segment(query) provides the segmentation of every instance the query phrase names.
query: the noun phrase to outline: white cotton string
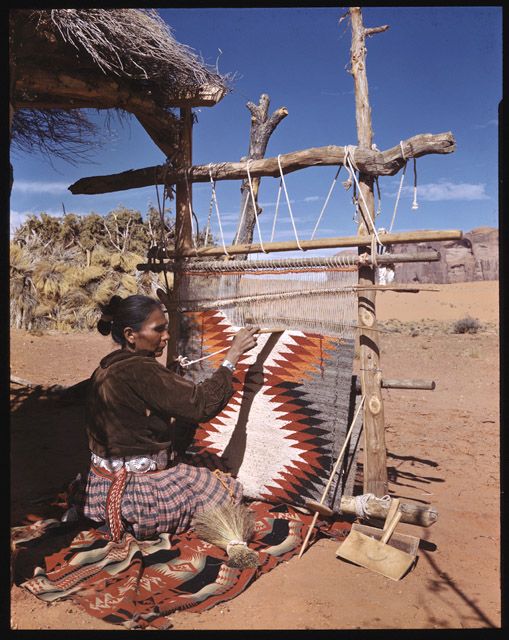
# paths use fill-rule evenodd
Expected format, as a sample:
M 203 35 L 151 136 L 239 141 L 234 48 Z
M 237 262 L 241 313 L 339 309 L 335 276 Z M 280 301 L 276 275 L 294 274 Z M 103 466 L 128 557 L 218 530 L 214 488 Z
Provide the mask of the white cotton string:
M 292 210 L 289 198 L 287 191 L 281 164 L 280 159 L 280 154 L 278 154 L 278 164 L 286 199 L 288 208 L 290 215 L 291 221 L 295 236 L 298 248 L 302 251 L 304 250 L 300 244 L 295 224 Z
M 267 252 L 264 247 L 260 228 L 256 203 L 252 184 L 251 177 L 249 170 L 249 165 L 252 160 L 248 160 L 246 165 L 246 169 L 249 183 L 250 190 L 253 209 L 255 217 L 256 224 L 259 237 L 260 243 L 261 248 L 264 253 L 268 253 Z
M 367 514 L 366 509 L 368 500 L 376 496 L 371 493 L 366 493 L 368 494 L 363 494 L 355 496 L 355 506 L 356 516 L 359 518 L 365 518 Z
M 353 183 L 353 176 L 352 171 L 350 167 L 347 162 L 349 155 L 351 155 L 351 149 L 356 147 L 352 145 L 347 145 L 344 149 L 344 155 L 343 164 L 348 173 L 348 179 L 342 183 L 346 190 L 350 189 Z M 355 161 L 354 164 L 355 166 Z
M 374 223 L 369 211 L 368 207 L 361 189 L 354 169 L 354 162 L 352 158 L 350 149 L 352 148 L 352 145 L 345 146 L 345 153 L 344 162 L 345 166 L 349 166 L 351 175 L 353 175 L 354 180 L 361 197 L 367 216 L 372 227 L 372 230 L 375 235 L 377 240 L 380 245 L 383 245 L 383 243 L 380 239 Z M 362 214 L 362 207 L 361 209 L 360 209 Z M 355 146 L 353 148 L 355 151 Z
M 210 180 L 212 187 L 212 199 L 214 203 L 216 211 L 223 248 L 225 255 L 229 256 L 228 251 L 227 253 L 226 247 L 221 221 L 217 199 L 215 189 L 215 183 L 212 177 L 211 166 L 211 162 L 208 167 L 209 171 Z
M 417 210 L 419 207 L 417 200 L 417 176 L 416 163 L 416 159 L 415 157 L 413 158 L 414 162 L 414 184 L 413 197 L 412 210 Z
M 324 204 L 318 218 L 314 228 L 310 239 L 313 240 L 317 229 L 322 217 L 325 210 L 327 206 L 332 193 L 337 181 L 338 176 L 341 170 L 341 164 L 336 173 L 330 188 Z
M 231 345 L 223 348 L 206 356 L 190 361 L 187 357 L 182 355 L 178 356 L 176 360 L 180 366 L 185 368 L 223 352 L 230 348 Z
M 405 163 L 403 169 L 401 177 L 398 191 L 396 199 L 393 213 L 389 229 L 389 233 L 391 233 L 394 224 L 399 201 L 401 194 L 407 166 L 407 161 L 405 158 Z M 402 144 L 400 141 L 400 145 Z
M 242 224 L 244 220 L 246 210 L 247 208 L 248 198 L 247 196 L 244 202 L 244 205 L 238 226 L 238 230 L 235 237 L 233 244 L 237 244 L 239 236 L 238 235 L 242 227 Z
M 368 493 L 356 496 L 355 497 L 355 505 L 356 513 L 357 517 L 361 518 L 365 518 L 370 516 L 367 508 L 369 500 L 375 499 L 381 504 L 385 506 L 390 506 L 391 497 L 388 495 L 383 496 L 382 498 L 378 498 L 372 493 Z
M 270 241 L 273 242 L 275 231 L 276 222 L 278 214 L 279 207 L 282 188 L 282 180 L 280 179 L 278 192 L 274 217 Z
M 380 215 L 382 206 L 381 201 L 381 191 L 380 189 L 378 176 L 375 176 L 375 181 L 377 189 L 378 201 L 378 205 L 377 210 L 375 216 L 376 217 Z
M 193 218 L 191 198 L 191 191 L 189 187 L 189 180 L 187 167 L 185 171 L 186 186 L 188 205 L 189 214 L 190 222 L 191 235 L 193 247 L 196 251 L 197 247 L 196 239 L 197 231 L 193 234 Z
M 407 160 L 404 150 L 403 145 L 403 141 L 400 141 L 399 146 L 400 144 L 401 153 L 404 161 L 406 162 Z
M 211 196 L 209 207 L 209 211 L 208 215 L 206 228 L 204 242 L 204 246 L 207 246 L 210 232 L 210 227 L 211 217 L 213 205 L 213 199 Z

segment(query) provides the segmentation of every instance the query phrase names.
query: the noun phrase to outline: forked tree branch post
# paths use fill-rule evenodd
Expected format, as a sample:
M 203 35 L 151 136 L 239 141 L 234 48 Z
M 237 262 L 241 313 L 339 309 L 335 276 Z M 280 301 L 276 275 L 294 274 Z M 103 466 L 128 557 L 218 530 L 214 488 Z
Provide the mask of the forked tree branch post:
M 376 290 L 367 288 L 358 299 L 360 375 L 362 395 L 366 398 L 364 405 L 364 446 L 363 491 L 381 497 L 387 494 L 388 486 L 383 399 L 381 391 L 382 375 L 380 368 L 380 353 L 377 334 L 376 303 Z M 350 7 L 349 12 L 352 34 L 351 57 L 351 71 L 354 81 L 357 131 L 359 149 L 372 149 L 373 137 L 366 68 L 366 52 L 365 37 L 388 28 L 364 29 L 360 7 Z M 374 233 L 375 212 L 373 183 L 374 177 L 360 171 L 359 176 L 360 193 L 358 235 L 363 236 Z M 372 265 L 359 265 L 359 285 L 371 286 L 375 284 L 376 268 Z M 372 250 L 367 248 L 368 254 Z
M 246 159 L 250 161 L 263 159 L 265 154 L 269 139 L 281 120 L 287 116 L 288 112 L 285 107 L 281 107 L 268 116 L 268 111 L 270 103 L 270 97 L 266 94 L 261 94 L 258 106 L 249 101 L 246 105 L 251 114 L 250 138 L 248 155 Z M 236 231 L 234 244 L 248 244 L 252 243 L 257 216 L 261 214 L 261 210 L 258 205 L 258 196 L 260 181 L 260 177 L 252 177 L 251 181 L 253 194 L 252 196 L 248 177 L 244 178 L 241 185 L 241 213 Z M 242 255 L 240 257 L 246 258 L 248 256 Z

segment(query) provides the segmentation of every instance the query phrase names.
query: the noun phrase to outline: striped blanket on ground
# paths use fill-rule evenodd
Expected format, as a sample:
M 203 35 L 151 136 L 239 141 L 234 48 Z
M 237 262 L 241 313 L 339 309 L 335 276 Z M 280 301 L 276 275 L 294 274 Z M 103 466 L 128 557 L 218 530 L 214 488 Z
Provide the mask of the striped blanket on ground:
M 171 614 L 180 610 L 199 612 L 236 597 L 255 580 L 298 553 L 312 519 L 311 515 L 303 514 L 284 504 L 277 505 L 255 501 L 249 504 L 256 517 L 255 535 L 249 546 L 259 552 L 260 566 L 241 570 L 228 567 L 226 551 L 201 540 L 191 530 L 179 535 L 163 534 L 151 541 L 138 541 L 128 533 L 117 543 L 108 540 L 103 532 L 94 528 L 78 531 L 75 525 L 49 519 L 13 529 L 13 539 L 20 550 L 15 581 L 40 599 L 51 602 L 62 599 L 71 601 L 96 618 L 131 629 L 171 629 Z M 312 540 L 323 535 L 339 539 L 347 535 L 351 525 L 346 522 L 328 524 L 319 521 Z M 46 554 L 43 560 L 44 566 L 34 566 L 42 556 L 33 553 L 38 545 L 43 545 L 46 537 Z M 69 537 L 70 528 L 76 534 L 61 548 L 62 530 Z M 48 539 L 53 538 L 53 553 L 49 553 Z M 33 571 L 32 577 L 26 578 Z

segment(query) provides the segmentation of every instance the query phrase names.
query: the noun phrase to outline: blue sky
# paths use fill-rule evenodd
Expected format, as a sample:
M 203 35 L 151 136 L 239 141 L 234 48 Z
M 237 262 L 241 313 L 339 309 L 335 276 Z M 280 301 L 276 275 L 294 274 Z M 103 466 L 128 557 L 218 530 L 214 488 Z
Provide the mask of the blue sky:
M 375 143 L 381 151 L 419 133 L 453 132 L 458 146 L 454 154 L 430 155 L 417 160 L 417 210 L 412 210 L 413 163 L 409 162 L 393 231 L 458 228 L 466 231 L 479 226 L 498 226 L 498 105 L 502 95 L 502 7 L 364 7 L 363 15 L 365 26 L 391 25 L 388 31 L 368 39 L 367 68 Z M 207 9 L 192 8 L 158 9 L 162 17 L 172 27 L 177 40 L 192 47 L 208 64 L 238 75 L 231 92 L 215 107 L 196 110 L 198 121 L 193 130 L 193 164 L 239 160 L 248 150 L 250 115 L 245 102 L 257 102 L 262 92 L 271 96 L 270 112 L 284 105 L 289 113 L 271 136 L 266 157 L 315 146 L 357 144 L 352 76 L 345 70 L 349 62 L 350 28 L 346 21 L 338 22 L 345 9 L 326 7 L 305 8 Z M 14 182 L 11 198 L 11 230 L 29 213 L 46 212 L 60 217 L 64 211 L 85 214 L 94 211 L 104 215 L 119 205 L 146 212 L 149 204 L 158 204 L 155 186 L 96 196 L 73 196 L 66 188 L 80 177 L 113 173 L 163 163 L 165 157 L 133 118 L 123 124 L 114 118 L 112 135 L 104 126 L 101 133 L 107 144 L 94 155 L 93 162 L 74 166 L 54 158 L 53 166 L 40 156 L 13 154 Z M 309 239 L 336 172 L 336 167 L 315 167 L 290 174 L 285 179 L 300 240 Z M 348 176 L 343 168 L 315 237 L 356 234 L 351 195 L 341 184 Z M 220 182 L 215 186 L 226 242 L 231 241 L 240 212 L 240 182 Z M 262 239 L 269 241 L 280 180 L 263 178 L 260 193 Z M 380 179 L 381 208 L 376 227 L 390 227 L 401 174 Z M 193 205 L 203 228 L 210 212 L 211 186 L 203 183 L 193 187 Z M 294 232 L 283 192 L 279 209 L 275 240 L 291 240 Z M 214 208 L 211 229 L 218 239 L 219 229 Z M 92 112 L 92 118 L 102 125 L 104 118 Z

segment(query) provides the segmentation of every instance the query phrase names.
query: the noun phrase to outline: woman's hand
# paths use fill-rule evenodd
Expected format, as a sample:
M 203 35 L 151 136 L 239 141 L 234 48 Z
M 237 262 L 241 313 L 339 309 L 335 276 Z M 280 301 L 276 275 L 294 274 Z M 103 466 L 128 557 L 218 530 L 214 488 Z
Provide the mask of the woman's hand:
M 230 348 L 227 352 L 225 358 L 236 365 L 239 358 L 243 353 L 253 348 L 257 343 L 255 335 L 259 330 L 259 327 L 246 327 L 239 330 L 234 339 Z

